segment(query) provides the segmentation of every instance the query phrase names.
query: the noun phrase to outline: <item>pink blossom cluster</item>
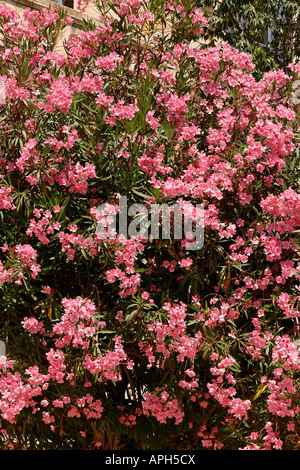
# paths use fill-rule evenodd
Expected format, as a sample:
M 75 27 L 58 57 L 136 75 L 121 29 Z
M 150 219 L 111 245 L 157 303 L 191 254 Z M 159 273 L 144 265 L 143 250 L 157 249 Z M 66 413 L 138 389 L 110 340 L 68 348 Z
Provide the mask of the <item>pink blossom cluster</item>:
M 43 334 L 45 331 L 43 322 L 39 321 L 34 317 L 28 317 L 30 318 L 24 317 L 24 321 L 22 323 L 24 328 L 32 334 L 36 334 L 38 333 Z
M 96 61 L 96 66 L 108 72 L 112 72 L 117 68 L 118 64 L 122 62 L 124 59 L 123 57 L 119 55 L 114 52 L 113 52 L 108 55 L 104 57 L 98 57 Z
M 60 320 L 53 328 L 53 332 L 60 337 L 55 341 L 55 345 L 58 349 L 71 344 L 76 348 L 81 347 L 84 349 L 88 348 L 89 344 L 89 338 L 95 334 L 97 325 L 97 329 L 106 324 L 103 322 L 95 322 L 95 318 L 96 310 L 95 306 L 92 302 L 85 299 L 68 299 L 64 298 L 61 303 L 65 311 Z
M 60 229 L 61 225 L 58 221 L 51 223 L 51 219 L 53 218 L 53 214 L 48 210 L 38 209 L 34 209 L 33 213 L 35 218 L 31 219 L 29 226 L 26 232 L 27 235 L 31 237 L 34 236 L 38 238 L 42 244 L 48 244 L 50 241 L 49 236 L 53 234 Z M 62 209 L 58 206 L 55 206 L 53 212 L 56 213 Z
M 155 361 L 161 368 L 164 368 L 165 361 L 171 356 L 171 353 L 175 352 L 177 361 L 182 362 L 187 358 L 192 359 L 196 357 L 199 346 L 201 344 L 202 336 L 201 332 L 198 332 L 194 337 L 190 337 L 186 332 L 187 328 L 186 321 L 186 314 L 187 306 L 182 303 L 178 305 L 175 304 L 165 303 L 164 308 L 167 314 L 167 323 L 157 322 L 153 323 L 148 326 L 149 331 L 153 331 L 155 333 L 154 340 L 154 344 L 151 348 L 151 355 L 147 354 L 149 363 L 148 367 L 155 365 Z M 162 359 L 155 360 L 154 350 L 158 352 Z
M 42 432 L 50 430 L 65 443 L 75 434 L 82 444 L 92 437 L 92 448 L 136 438 L 142 425 L 147 440 L 164 433 L 164 446 L 173 435 L 200 448 L 282 449 L 286 447 L 299 448 L 299 328 L 300 272 L 299 251 L 300 199 L 291 169 L 298 154 L 299 110 L 291 101 L 292 82 L 300 77 L 300 65 L 266 73 L 261 81 L 255 78 L 252 57 L 223 43 L 208 48 L 197 42 L 208 23 L 201 10 L 189 2 L 169 1 L 154 9 L 152 2 L 137 0 L 110 0 L 101 6 L 100 24 L 70 36 L 65 45 L 65 55 L 55 52 L 55 36 L 72 22 L 53 6 L 40 12 L 25 10 L 23 21 L 11 8 L 0 4 L 0 31 L 3 45 L 2 60 L 7 70 L 1 79 L 6 95 L 0 125 L 0 213 L 1 218 L 0 285 L 3 314 L 0 335 L 8 339 L 8 357 L 0 360 L 0 437 L 13 445 L 20 424 L 38 422 Z M 178 205 L 192 225 L 181 239 L 146 239 L 118 234 L 118 225 L 109 227 L 120 212 L 119 195 L 126 195 L 131 203 Z M 204 227 L 204 247 L 194 252 L 187 247 L 200 220 Z M 164 9 L 166 25 L 157 19 Z M 88 3 L 84 0 L 78 3 L 81 9 Z M 175 220 L 170 209 L 171 229 Z
M 247 419 L 247 413 L 250 408 L 251 410 L 251 404 L 250 400 L 244 400 L 234 397 L 236 394 L 236 388 L 231 385 L 235 385 L 236 381 L 228 368 L 234 364 L 234 360 L 232 357 L 228 357 L 219 362 L 216 367 L 211 368 L 212 375 L 218 377 L 212 380 L 212 382 L 207 384 L 209 393 L 224 407 L 228 407 L 228 413 L 233 415 L 236 418 L 240 420 Z M 229 386 L 225 387 L 226 381 Z
M 67 162 L 62 169 L 51 169 L 51 178 L 46 178 L 50 184 L 54 184 L 55 181 L 61 186 L 68 187 L 71 192 L 75 192 L 81 194 L 86 194 L 88 187 L 88 180 L 96 177 L 94 165 L 87 162 L 83 165 L 80 163 L 75 163 Z
M 15 208 L 15 206 L 13 202 L 13 198 L 10 196 L 10 192 L 11 194 L 13 188 L 11 187 L 7 188 L 4 187 L 0 188 L 0 210 L 14 210 Z
M 223 448 L 224 444 L 221 443 L 223 442 L 219 442 L 217 437 L 218 429 L 217 427 L 212 428 L 211 431 L 208 430 L 206 425 L 202 425 L 204 426 L 201 426 L 199 432 L 198 430 L 197 436 L 201 438 L 201 442 L 203 447 L 209 449 L 215 449 L 219 450 Z
M 116 382 L 122 380 L 119 369 L 120 364 L 124 364 L 128 369 L 132 369 L 134 365 L 133 361 L 128 359 L 127 355 L 122 344 L 122 338 L 118 336 L 113 337 L 114 343 L 114 351 L 107 351 L 105 355 L 100 354 L 95 357 L 88 355 L 85 356 L 83 364 L 84 368 L 92 374 L 98 374 L 98 381 L 101 382 L 104 380 L 112 380 Z
M 30 245 L 26 244 L 23 245 L 19 244 L 11 248 L 10 249 L 6 243 L 2 248 L 3 253 L 7 251 L 9 255 L 8 262 L 8 269 L 4 267 L 3 263 L 0 260 L 0 282 L 3 283 L 10 282 L 14 282 L 15 284 L 22 285 L 22 280 L 27 273 L 32 279 L 36 279 L 41 270 L 40 264 L 37 261 L 38 252 Z
M 68 111 L 71 105 L 72 101 L 72 92 L 70 88 L 69 84 L 66 78 L 60 77 L 55 81 L 54 80 L 51 89 L 47 97 L 47 104 L 45 108 L 49 113 L 54 112 L 55 107 L 65 113 Z

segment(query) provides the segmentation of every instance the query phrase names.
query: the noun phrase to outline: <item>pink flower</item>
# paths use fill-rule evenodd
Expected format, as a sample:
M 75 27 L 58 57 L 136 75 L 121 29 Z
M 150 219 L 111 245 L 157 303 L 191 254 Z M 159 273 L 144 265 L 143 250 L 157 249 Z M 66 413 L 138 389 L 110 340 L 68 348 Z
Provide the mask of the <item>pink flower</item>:
M 188 270 L 192 266 L 193 262 L 193 259 L 189 258 L 186 258 L 179 261 L 179 265 L 184 268 Z
M 72 101 L 72 96 L 73 94 L 70 88 L 67 78 L 63 77 L 59 77 L 58 79 L 53 81 L 52 86 L 47 96 L 47 103 L 46 110 L 51 113 L 56 108 L 60 110 L 64 113 L 67 113 L 71 105 Z

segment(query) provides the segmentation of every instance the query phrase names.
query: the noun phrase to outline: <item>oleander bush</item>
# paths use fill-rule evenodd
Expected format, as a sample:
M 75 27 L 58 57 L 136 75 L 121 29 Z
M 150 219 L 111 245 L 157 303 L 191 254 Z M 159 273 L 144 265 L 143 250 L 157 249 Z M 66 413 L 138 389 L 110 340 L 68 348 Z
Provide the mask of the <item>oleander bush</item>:
M 203 40 L 203 29 L 208 27 L 207 19 L 191 0 L 98 0 L 99 22 L 85 22 L 84 30 L 67 38 L 63 52 L 57 52 L 57 40 L 72 21 L 58 5 L 38 12 L 25 10 L 23 19 L 5 4 L 0 6 L 1 57 L 0 100 L 0 339 L 6 343 L 6 357 L 0 357 L 0 432 L 2 449 L 227 449 L 300 449 L 299 402 L 300 353 L 298 328 L 300 289 L 299 101 L 295 85 L 300 78 L 300 63 L 291 64 L 286 70 L 269 71 L 258 81 L 251 56 L 223 42 L 208 48 Z M 170 237 L 124 234 L 110 229 L 111 220 L 120 213 L 120 196 L 127 197 L 128 206 L 151 209 L 154 204 L 176 205 L 188 214 L 195 230 L 202 223 L 203 245 L 191 250 L 194 231 L 175 238 L 175 215 L 170 214 Z M 142 214 L 128 213 L 128 224 L 137 224 Z M 199 204 L 203 209 L 201 216 L 195 209 Z M 107 225 L 107 233 L 97 229 Z

